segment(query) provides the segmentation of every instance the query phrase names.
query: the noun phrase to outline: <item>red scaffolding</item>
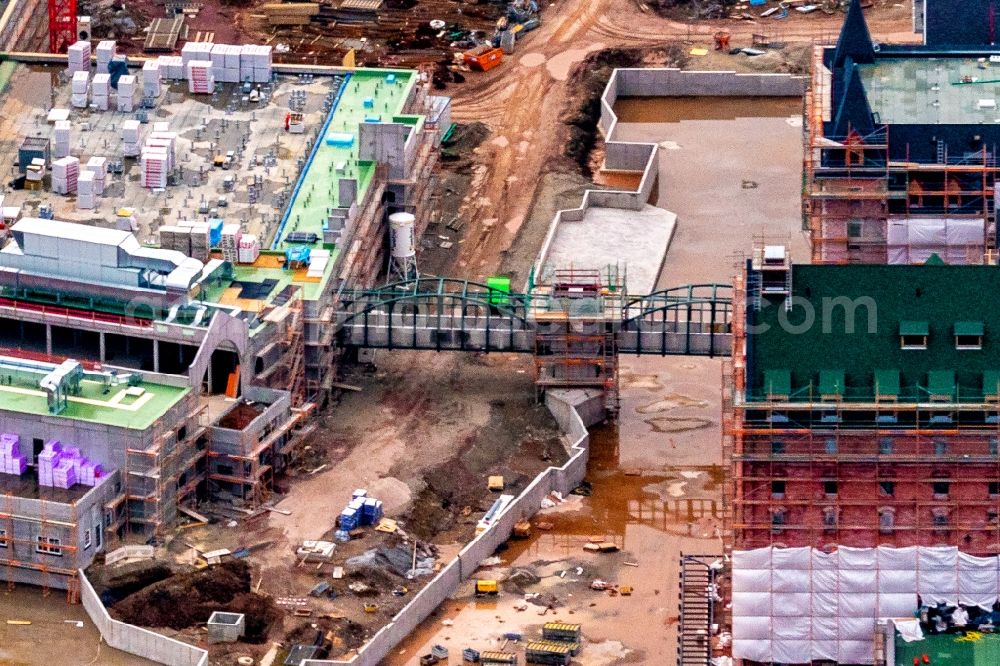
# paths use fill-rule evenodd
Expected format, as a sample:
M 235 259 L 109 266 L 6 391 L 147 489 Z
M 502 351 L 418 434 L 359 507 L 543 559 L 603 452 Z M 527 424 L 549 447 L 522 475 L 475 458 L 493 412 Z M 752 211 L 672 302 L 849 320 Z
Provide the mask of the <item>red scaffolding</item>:
M 69 46 L 77 41 L 77 0 L 48 0 L 49 38 L 49 48 L 52 53 L 64 53 Z

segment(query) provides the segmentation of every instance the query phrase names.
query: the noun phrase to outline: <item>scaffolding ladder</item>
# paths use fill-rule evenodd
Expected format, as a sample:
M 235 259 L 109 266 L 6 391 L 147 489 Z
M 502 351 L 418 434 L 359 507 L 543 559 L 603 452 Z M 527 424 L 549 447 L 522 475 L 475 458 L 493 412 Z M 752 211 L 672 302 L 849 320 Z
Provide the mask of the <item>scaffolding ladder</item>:
M 677 659 L 678 666 L 709 666 L 711 655 L 711 628 L 715 620 L 714 611 L 715 572 L 711 565 L 719 556 L 701 555 L 686 555 L 682 554 L 680 560 L 679 591 L 679 613 Z

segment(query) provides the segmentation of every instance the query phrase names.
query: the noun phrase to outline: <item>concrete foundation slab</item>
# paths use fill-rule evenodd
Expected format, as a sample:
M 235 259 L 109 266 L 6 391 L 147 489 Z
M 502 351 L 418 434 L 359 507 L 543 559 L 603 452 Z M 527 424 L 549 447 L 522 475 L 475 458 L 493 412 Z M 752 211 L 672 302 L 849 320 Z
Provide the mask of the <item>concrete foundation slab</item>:
M 605 208 L 588 208 L 581 221 L 561 221 L 557 227 L 542 269 L 542 278 L 551 270 L 570 267 L 585 268 L 601 268 L 610 264 L 617 264 L 625 270 L 628 293 L 645 294 L 653 291 L 677 223 L 677 215 L 666 210 L 648 205 L 639 211 Z

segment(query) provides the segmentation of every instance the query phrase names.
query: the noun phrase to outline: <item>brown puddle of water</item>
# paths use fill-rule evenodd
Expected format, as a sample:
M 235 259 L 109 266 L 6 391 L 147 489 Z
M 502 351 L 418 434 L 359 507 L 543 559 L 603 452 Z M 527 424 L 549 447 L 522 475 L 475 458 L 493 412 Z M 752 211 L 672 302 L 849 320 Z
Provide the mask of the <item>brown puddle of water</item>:
M 615 189 L 634 191 L 638 189 L 642 176 L 642 172 L 629 171 L 601 170 L 594 173 L 593 180 L 595 184 Z
M 639 621 L 627 614 L 670 605 L 665 595 L 662 601 L 653 601 L 667 586 L 669 564 L 660 561 L 652 570 L 613 565 L 614 558 L 629 558 L 641 563 L 657 562 L 659 558 L 674 558 L 686 537 L 701 537 L 703 532 L 709 531 L 713 501 L 681 498 L 664 499 L 662 494 L 651 490 L 679 480 L 677 475 L 667 472 L 627 472 L 619 468 L 619 430 L 615 424 L 592 427 L 587 479 L 591 483 L 592 495 L 573 499 L 575 507 L 541 513 L 531 522 L 551 522 L 552 530 L 533 529 L 530 539 L 508 541 L 506 549 L 499 554 L 507 566 L 527 567 L 562 562 L 571 568 L 582 562 L 590 576 L 616 581 L 633 581 L 641 587 L 636 598 L 644 605 L 630 607 L 631 600 L 606 617 L 613 638 L 627 642 L 635 654 L 631 663 L 667 663 L 643 660 L 662 651 L 662 633 L 654 632 L 649 640 L 620 627 L 621 623 Z M 465 645 L 461 636 L 469 623 L 487 623 L 497 632 L 508 630 L 521 631 L 518 624 L 500 623 L 498 600 L 459 597 L 447 600 L 383 661 L 384 666 L 410 666 L 417 663 L 420 648 L 433 640 L 448 642 L 453 649 Z M 559 616 L 585 621 L 588 603 L 571 599 L 577 591 L 568 581 L 558 592 L 568 603 Z M 593 539 L 613 541 L 625 553 L 587 560 L 581 547 Z M 532 608 L 520 624 L 541 623 Z M 485 612 L 472 617 L 466 612 L 471 608 Z M 455 623 L 450 629 L 442 625 L 445 618 Z M 588 604 L 592 607 L 603 598 L 603 593 Z M 598 572 L 609 567 L 613 569 L 605 575 Z M 674 630 L 664 625 L 665 633 Z
M 675 475 L 653 472 L 625 471 L 618 467 L 619 434 L 616 425 L 600 425 L 590 429 L 591 439 L 587 479 L 591 485 L 591 495 L 583 499 L 578 510 L 543 513 L 534 521 L 552 523 L 552 530 L 533 530 L 531 538 L 524 540 L 510 540 L 502 558 L 509 562 L 532 550 L 542 539 L 569 544 L 566 555 L 575 555 L 583 543 L 596 537 L 615 542 L 623 551 L 630 547 L 627 537 L 629 525 L 645 525 L 658 531 L 681 535 L 689 534 L 689 524 L 711 518 L 722 509 L 715 500 L 679 497 L 666 499 L 648 488 L 679 480 Z
M 618 98 L 613 108 L 621 123 L 671 123 L 686 120 L 731 120 L 736 118 L 779 117 L 802 114 L 802 100 L 798 97 L 751 97 L 700 96 L 696 97 L 628 97 Z

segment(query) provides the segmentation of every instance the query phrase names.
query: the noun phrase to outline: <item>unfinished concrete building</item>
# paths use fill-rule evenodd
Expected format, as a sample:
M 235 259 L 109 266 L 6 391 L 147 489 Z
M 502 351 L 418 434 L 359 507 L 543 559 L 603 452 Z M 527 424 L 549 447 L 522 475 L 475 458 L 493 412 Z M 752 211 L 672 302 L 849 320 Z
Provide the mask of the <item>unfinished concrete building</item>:
M 992 21 L 988 3 L 931 3 L 926 12 L 919 8 L 927 42 L 923 45 L 875 45 L 871 39 L 859 1 L 852 2 L 835 48 L 816 47 L 813 57 L 811 83 L 806 98 L 803 215 L 811 239 L 813 263 L 920 263 L 935 254 L 948 263 L 980 263 L 991 257 L 996 245 L 996 149 L 1000 134 L 996 101 L 999 91 L 994 41 L 985 34 Z M 962 19 L 953 21 L 956 10 Z
M 999 322 L 992 307 L 979 297 L 1000 281 L 1000 270 L 993 266 L 790 265 L 780 251 L 758 253 L 747 263 L 734 306 L 734 357 L 728 369 L 725 397 L 725 452 L 731 463 L 732 547 L 739 550 L 768 546 L 859 547 L 952 545 L 971 555 L 1000 553 L 1000 452 L 1000 367 L 997 363 Z
M 101 370 L 72 361 L 52 363 L 23 356 L 0 356 L 3 380 L 0 390 L 0 431 L 13 442 L 21 466 L 7 467 L 0 476 L 2 507 L 0 511 L 0 557 L 6 580 L 72 589 L 78 568 L 87 566 L 108 541 L 116 541 L 131 533 L 147 538 L 158 536 L 176 518 L 178 504 L 191 501 L 205 477 L 204 459 L 208 448 L 206 409 L 190 386 L 180 378 L 157 377 L 156 382 L 142 376 Z M 65 453 L 68 478 L 53 479 L 53 471 L 44 466 L 49 451 Z
M 287 94 L 291 112 L 269 101 L 256 110 L 239 101 L 239 86 L 220 84 L 216 96 L 230 99 L 226 120 L 178 83 L 163 82 L 167 92 L 152 101 L 173 123 L 200 118 L 195 129 L 174 124 L 166 135 L 176 156 L 163 188 L 140 186 L 149 176 L 144 162 L 129 156 L 118 134 L 132 113 L 91 107 L 70 111 L 68 81 L 52 71 L 52 100 L 80 139 L 72 145 L 77 159 L 96 155 L 121 167 L 101 172 L 106 188 L 90 209 L 68 194 L 42 151 L 44 177 L 32 183 L 15 171 L 16 187 L 0 193 L 10 233 L 0 244 L 0 433 L 18 442 L 18 460 L 0 473 L 0 575 L 9 580 L 72 589 L 75 573 L 111 542 L 162 538 L 181 508 L 209 498 L 254 507 L 267 500 L 299 443 L 315 426 L 310 416 L 326 400 L 335 371 L 334 314 L 343 289 L 372 285 L 387 268 L 389 213 L 411 213 L 413 235 L 419 237 L 428 222 L 441 124 L 450 125 L 448 99 L 427 97 L 429 79 L 414 71 L 317 69 L 313 74 L 275 78 L 256 90 L 269 100 Z M 0 94 L 4 131 L 35 141 L 50 109 L 22 109 L 20 96 Z M 44 463 L 57 442 L 102 473 L 87 486 L 64 474 L 53 488 Z M 238 150 L 220 156 L 203 139 L 213 126 L 220 142 L 236 127 Z M 17 64 L 6 86 L 33 86 L 37 71 Z M 17 145 L 34 146 L 28 140 L 0 145 L 18 170 Z M 231 194 L 245 179 L 249 196 Z M 290 157 L 276 148 L 284 142 L 295 148 Z

